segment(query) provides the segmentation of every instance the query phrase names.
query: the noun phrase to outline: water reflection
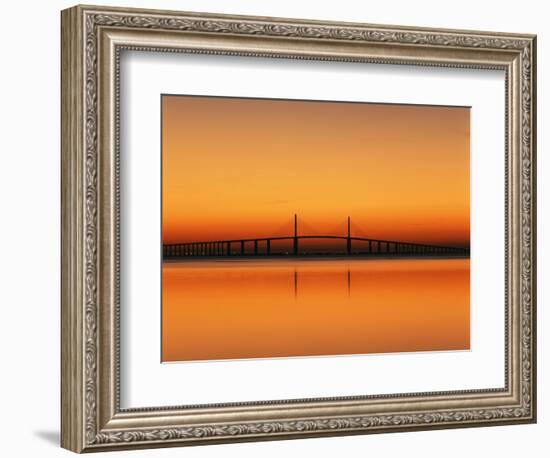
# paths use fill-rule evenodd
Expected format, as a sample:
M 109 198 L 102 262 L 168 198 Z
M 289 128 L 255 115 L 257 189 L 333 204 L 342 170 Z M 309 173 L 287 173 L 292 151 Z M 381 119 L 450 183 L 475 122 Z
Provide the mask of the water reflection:
M 299 274 L 295 267 L 294 269 L 294 296 L 296 300 L 298 297 Z M 347 285 L 348 299 L 351 295 L 351 271 L 349 267 L 347 269 Z
M 469 297 L 469 259 L 341 259 L 313 260 L 261 260 L 235 260 L 168 262 L 163 265 L 163 361 L 170 361 L 348 354 L 469 349 L 470 310 Z

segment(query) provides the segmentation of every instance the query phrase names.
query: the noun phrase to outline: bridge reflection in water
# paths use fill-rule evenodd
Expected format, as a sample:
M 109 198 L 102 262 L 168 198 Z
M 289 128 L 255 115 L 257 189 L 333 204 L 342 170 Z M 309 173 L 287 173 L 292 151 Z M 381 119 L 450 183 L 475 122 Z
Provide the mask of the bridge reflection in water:
M 299 274 L 298 270 L 294 267 L 293 280 L 293 286 L 294 298 L 296 299 L 298 298 L 299 284 Z M 347 288 L 347 293 L 348 299 L 351 295 L 351 282 L 352 280 L 351 271 L 349 267 L 347 267 L 345 279 L 346 284 Z
M 294 234 L 290 236 L 265 237 L 222 240 L 198 241 L 170 244 L 163 244 L 163 258 L 171 259 L 205 257 L 244 256 L 297 256 L 319 254 L 327 254 L 300 249 L 300 241 L 317 240 L 345 241 L 345 248 L 342 252 L 330 253 L 332 255 L 376 255 L 411 256 L 455 256 L 459 257 L 468 256 L 470 252 L 468 248 L 451 247 L 436 245 L 413 243 L 402 241 L 376 239 L 351 235 L 351 218 L 347 218 L 347 234 L 342 236 L 334 235 L 298 235 L 298 217 L 294 214 Z M 292 250 L 281 252 L 274 252 L 271 245 L 275 242 L 286 242 L 291 242 Z
M 469 260 L 438 257 L 385 259 L 381 257 L 301 258 L 291 257 L 267 258 L 260 256 L 244 260 L 238 257 L 219 259 L 173 260 L 163 263 L 162 361 L 211 360 L 380 353 L 417 351 L 462 350 L 469 348 L 470 313 Z

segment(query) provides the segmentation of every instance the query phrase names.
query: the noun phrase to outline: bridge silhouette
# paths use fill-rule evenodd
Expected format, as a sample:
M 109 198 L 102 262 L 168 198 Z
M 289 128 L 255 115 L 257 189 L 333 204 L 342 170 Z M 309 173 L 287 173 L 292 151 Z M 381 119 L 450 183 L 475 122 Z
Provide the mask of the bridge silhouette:
M 376 239 L 351 235 L 351 218 L 347 217 L 347 235 L 298 235 L 298 216 L 294 214 L 294 235 L 223 240 L 198 241 L 170 244 L 163 244 L 163 258 L 170 259 L 206 257 L 268 256 L 277 257 L 283 256 L 334 255 L 352 256 L 356 255 L 409 257 L 418 256 L 468 256 L 470 252 L 469 248 L 464 248 L 414 243 L 401 241 Z M 307 240 L 338 240 L 345 241 L 345 251 L 325 253 L 300 251 L 300 241 Z M 272 242 L 291 241 L 292 250 L 276 253 L 272 251 Z M 253 251 L 246 250 L 252 246 Z M 362 248 L 354 247 L 354 243 Z

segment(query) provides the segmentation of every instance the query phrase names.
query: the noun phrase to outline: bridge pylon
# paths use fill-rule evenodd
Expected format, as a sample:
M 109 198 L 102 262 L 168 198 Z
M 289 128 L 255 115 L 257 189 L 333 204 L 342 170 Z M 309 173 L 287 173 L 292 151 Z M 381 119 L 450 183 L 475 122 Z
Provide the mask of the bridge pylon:
M 347 254 L 351 254 L 352 249 L 351 232 L 351 219 L 349 215 L 347 218 L 347 245 L 346 243 L 347 249 Z
M 297 214 L 294 214 L 294 232 L 293 245 L 293 249 L 294 255 L 298 255 L 299 250 L 298 241 L 298 225 Z

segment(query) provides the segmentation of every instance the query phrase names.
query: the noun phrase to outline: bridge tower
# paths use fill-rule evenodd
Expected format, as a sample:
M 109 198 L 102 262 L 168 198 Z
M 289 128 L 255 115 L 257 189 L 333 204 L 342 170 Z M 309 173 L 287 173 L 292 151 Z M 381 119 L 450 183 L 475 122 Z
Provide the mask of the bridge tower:
M 294 230 L 293 247 L 294 255 L 298 255 L 299 248 L 298 245 L 298 231 L 297 214 L 295 214 L 294 217 Z
M 348 215 L 347 222 L 347 254 L 351 254 L 351 246 L 352 248 L 351 241 L 351 220 L 349 216 Z

